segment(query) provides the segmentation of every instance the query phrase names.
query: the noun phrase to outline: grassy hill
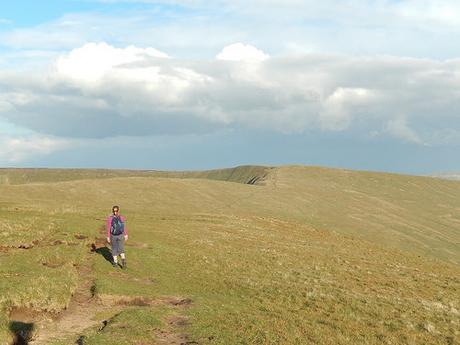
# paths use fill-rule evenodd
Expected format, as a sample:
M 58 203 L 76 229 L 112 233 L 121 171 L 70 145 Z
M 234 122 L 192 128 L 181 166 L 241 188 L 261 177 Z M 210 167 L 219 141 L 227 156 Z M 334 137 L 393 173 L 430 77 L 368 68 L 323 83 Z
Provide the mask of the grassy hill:
M 253 184 L 264 179 L 264 178 L 272 168 L 260 166 L 240 166 L 233 168 L 221 169 L 202 171 L 181 171 L 183 172 L 171 171 L 139 170 L 124 170 L 120 169 L 116 170 L 106 169 L 63 169 L 29 168 L 22 169 L 14 168 L 0 168 L 0 185 L 12 185 L 32 183 L 52 183 L 66 181 L 72 181 L 88 179 L 103 179 L 121 177 L 153 177 L 176 178 L 203 178 L 207 179 L 241 183 Z
M 246 167 L 197 173 L 174 173 L 91 170 L 3 170 L 0 198 L 1 233 L 0 256 L 0 344 L 12 344 L 11 332 L 30 339 L 29 344 L 148 344 L 182 342 L 209 344 L 455 344 L 460 341 L 460 231 L 460 182 L 432 178 L 309 167 L 290 166 L 276 168 Z M 119 204 L 127 219 L 130 238 L 127 243 L 128 271 L 114 270 L 106 259 L 109 253 L 103 245 L 104 220 L 113 204 Z M 97 251 L 89 251 L 93 243 Z

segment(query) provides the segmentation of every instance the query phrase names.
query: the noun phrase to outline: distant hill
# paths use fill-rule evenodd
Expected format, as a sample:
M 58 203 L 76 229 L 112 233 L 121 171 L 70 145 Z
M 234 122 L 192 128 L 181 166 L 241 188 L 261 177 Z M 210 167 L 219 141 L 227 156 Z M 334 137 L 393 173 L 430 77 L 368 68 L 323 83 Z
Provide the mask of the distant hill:
M 460 180 L 460 173 L 454 172 L 450 173 L 441 173 L 430 175 L 437 178 L 441 178 L 451 180 Z
M 87 179 L 103 179 L 119 177 L 152 177 L 175 178 L 200 178 L 250 184 L 260 184 L 267 174 L 273 168 L 260 166 L 240 166 L 232 168 L 198 171 L 168 171 L 146 170 L 112 169 L 65 169 L 31 168 L 0 168 L 0 185 L 36 183 L 49 183 L 67 181 L 73 181 Z

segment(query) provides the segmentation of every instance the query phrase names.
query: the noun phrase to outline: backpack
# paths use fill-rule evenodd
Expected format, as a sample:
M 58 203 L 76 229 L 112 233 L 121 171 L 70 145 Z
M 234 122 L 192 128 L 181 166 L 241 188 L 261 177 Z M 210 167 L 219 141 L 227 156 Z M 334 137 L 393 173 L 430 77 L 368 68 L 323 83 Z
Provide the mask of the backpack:
M 123 234 L 124 230 L 124 224 L 120 217 L 113 216 L 112 218 L 110 232 L 113 235 L 119 235 Z

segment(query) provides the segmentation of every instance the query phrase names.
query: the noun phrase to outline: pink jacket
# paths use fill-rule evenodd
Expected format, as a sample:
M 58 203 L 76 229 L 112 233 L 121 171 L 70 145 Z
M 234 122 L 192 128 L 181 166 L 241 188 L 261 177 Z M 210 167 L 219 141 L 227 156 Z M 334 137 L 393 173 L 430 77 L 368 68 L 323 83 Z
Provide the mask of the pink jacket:
M 111 232 L 110 234 L 110 230 L 112 222 L 113 215 L 110 215 L 107 219 L 107 237 L 110 238 Z M 127 236 L 128 234 L 126 224 L 126 220 L 124 216 L 120 215 L 120 218 L 121 220 L 124 224 L 124 235 Z

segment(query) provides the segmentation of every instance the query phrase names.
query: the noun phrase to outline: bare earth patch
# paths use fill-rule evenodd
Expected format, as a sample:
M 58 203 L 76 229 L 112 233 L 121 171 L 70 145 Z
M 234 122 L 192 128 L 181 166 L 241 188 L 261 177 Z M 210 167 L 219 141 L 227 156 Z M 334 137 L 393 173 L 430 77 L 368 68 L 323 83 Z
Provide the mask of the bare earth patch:
M 179 345 L 192 344 L 199 344 L 193 341 L 189 341 L 189 337 L 183 333 L 183 328 L 188 325 L 188 319 L 182 316 L 174 315 L 165 320 L 168 326 L 164 329 L 159 330 L 155 334 L 156 342 L 159 344 L 175 344 Z
M 94 295 L 94 278 L 90 268 L 82 267 L 80 271 L 81 283 L 73 296 L 67 309 L 58 314 L 48 314 L 24 308 L 13 309 L 10 314 L 10 320 L 19 324 L 32 325 L 30 331 L 24 336 L 19 331 L 13 345 L 47 345 L 53 340 L 64 339 L 75 335 L 75 344 L 84 344 L 85 338 L 82 334 L 85 330 L 99 325 L 99 331 L 103 330 L 111 320 L 98 320 L 94 317 L 101 312 L 112 311 L 114 315 L 129 307 L 153 307 L 163 305 L 170 305 L 182 308 L 191 305 L 192 299 L 174 296 L 168 296 L 157 298 L 151 298 L 139 296 L 105 295 Z M 186 318 L 178 314 L 165 321 L 166 328 L 158 330 L 156 334 L 152 335 L 152 339 L 161 344 L 196 344 L 196 342 L 190 342 L 183 330 L 188 323 Z

